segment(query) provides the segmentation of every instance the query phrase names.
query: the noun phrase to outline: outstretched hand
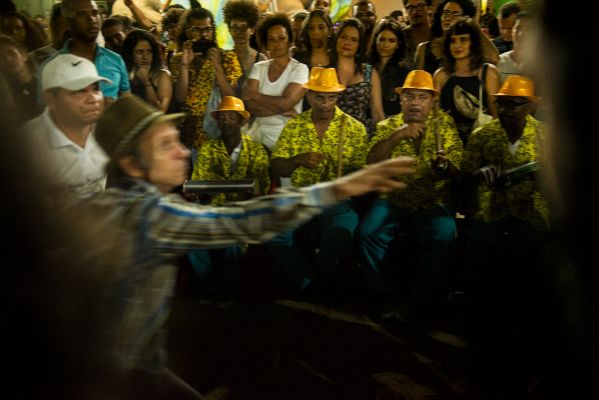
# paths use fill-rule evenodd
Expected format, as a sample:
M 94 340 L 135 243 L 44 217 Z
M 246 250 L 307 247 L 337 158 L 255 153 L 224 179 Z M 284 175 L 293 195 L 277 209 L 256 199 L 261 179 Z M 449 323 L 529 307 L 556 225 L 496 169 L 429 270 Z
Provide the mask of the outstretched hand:
M 386 160 L 367 166 L 362 169 L 349 174 L 334 181 L 333 187 L 336 197 L 340 200 L 350 197 L 362 195 L 373 191 L 383 193 L 405 189 L 407 185 L 394 179 L 395 177 L 415 173 L 416 158 L 402 156 Z

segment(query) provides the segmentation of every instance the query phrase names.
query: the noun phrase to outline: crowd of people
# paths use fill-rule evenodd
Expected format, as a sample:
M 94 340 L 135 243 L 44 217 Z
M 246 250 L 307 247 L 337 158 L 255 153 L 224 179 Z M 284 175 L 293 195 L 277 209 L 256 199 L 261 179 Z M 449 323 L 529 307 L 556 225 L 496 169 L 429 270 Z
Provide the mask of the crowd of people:
M 329 1 L 303 1 L 304 9 L 290 13 L 270 12 L 252 0 L 227 0 L 222 14 L 234 47 L 220 49 L 213 13 L 194 0 L 187 9 L 179 5 L 117 0 L 105 16 L 93 0 L 63 0 L 53 6 L 48 27 L 9 6 L 0 16 L 0 83 L 4 118 L 28 156 L 32 176 L 55 195 L 48 199 L 57 213 L 79 219 L 62 237 L 76 237 L 95 216 L 103 216 L 93 233 L 79 236 L 67 248 L 102 235 L 111 237 L 91 255 L 109 247 L 120 249 L 89 264 L 99 277 L 103 262 L 114 267 L 92 300 L 104 303 L 94 316 L 104 327 L 87 341 L 114 374 L 109 395 L 140 398 L 200 398 L 199 394 L 166 368 L 163 331 L 183 254 L 198 278 L 202 301 L 228 308 L 243 300 L 242 283 L 248 247 L 260 243 L 271 267 L 280 269 L 296 296 L 325 301 L 343 289 L 348 261 L 364 276 L 359 280 L 376 319 L 415 323 L 445 312 L 452 289 L 465 293 L 467 335 L 470 343 L 474 387 L 478 398 L 521 398 L 527 393 L 540 393 L 549 376 L 545 363 L 552 320 L 551 263 L 552 214 L 546 192 L 556 178 L 544 171 L 551 150 L 544 119 L 529 34 L 536 19 L 527 2 L 511 1 L 500 6 L 495 21 L 471 0 L 403 0 L 404 10 L 379 17 L 373 1 L 356 0 L 343 20 L 332 19 Z M 188 180 L 214 182 L 254 180 L 254 192 L 207 190 L 201 197 L 185 193 L 182 184 Z M 90 380 L 81 382 L 80 391 L 97 389 L 90 365 Z M 90 258 L 80 250 L 70 261 Z M 463 279 L 455 288 L 455 268 Z

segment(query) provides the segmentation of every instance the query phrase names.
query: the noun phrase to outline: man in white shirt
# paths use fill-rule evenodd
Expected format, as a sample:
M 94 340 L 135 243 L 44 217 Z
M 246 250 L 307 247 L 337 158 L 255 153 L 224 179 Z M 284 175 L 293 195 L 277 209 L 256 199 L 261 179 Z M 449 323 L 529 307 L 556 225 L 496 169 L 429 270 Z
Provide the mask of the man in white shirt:
M 70 54 L 60 54 L 46 64 L 42 71 L 42 86 L 44 98 L 47 106 L 43 114 L 24 125 L 22 130 L 27 140 L 31 157 L 44 180 L 44 184 L 66 188 L 69 191 L 82 195 L 103 190 L 106 182 L 106 174 L 104 168 L 108 158 L 96 141 L 93 134 L 95 124 L 103 108 L 103 96 L 98 85 L 100 81 L 111 83 L 108 79 L 99 76 L 94 64 L 87 59 Z

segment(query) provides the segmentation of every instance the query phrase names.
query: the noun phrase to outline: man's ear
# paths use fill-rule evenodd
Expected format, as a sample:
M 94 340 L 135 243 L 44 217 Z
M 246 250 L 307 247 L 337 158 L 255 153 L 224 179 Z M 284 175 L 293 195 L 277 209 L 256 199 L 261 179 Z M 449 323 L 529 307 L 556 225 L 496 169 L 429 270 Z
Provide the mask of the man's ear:
M 51 91 L 47 90 L 43 93 L 44 100 L 46 104 L 49 108 L 50 110 L 54 110 L 55 106 L 55 97 L 53 93 Z
M 141 168 L 138 161 L 133 155 L 128 155 L 121 158 L 118 162 L 118 164 L 125 173 L 129 176 L 135 178 L 143 178 L 145 175 L 145 169 Z

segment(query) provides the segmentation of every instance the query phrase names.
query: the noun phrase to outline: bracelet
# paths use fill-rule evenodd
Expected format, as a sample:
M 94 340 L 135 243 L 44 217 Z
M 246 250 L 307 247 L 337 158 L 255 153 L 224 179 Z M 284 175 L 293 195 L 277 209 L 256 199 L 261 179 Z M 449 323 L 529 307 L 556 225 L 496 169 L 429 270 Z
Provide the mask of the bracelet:
M 188 64 L 183 64 L 182 62 L 181 66 L 183 67 L 187 67 L 190 65 Z
M 152 87 L 153 86 L 152 83 L 148 83 L 143 86 L 145 87 Z

